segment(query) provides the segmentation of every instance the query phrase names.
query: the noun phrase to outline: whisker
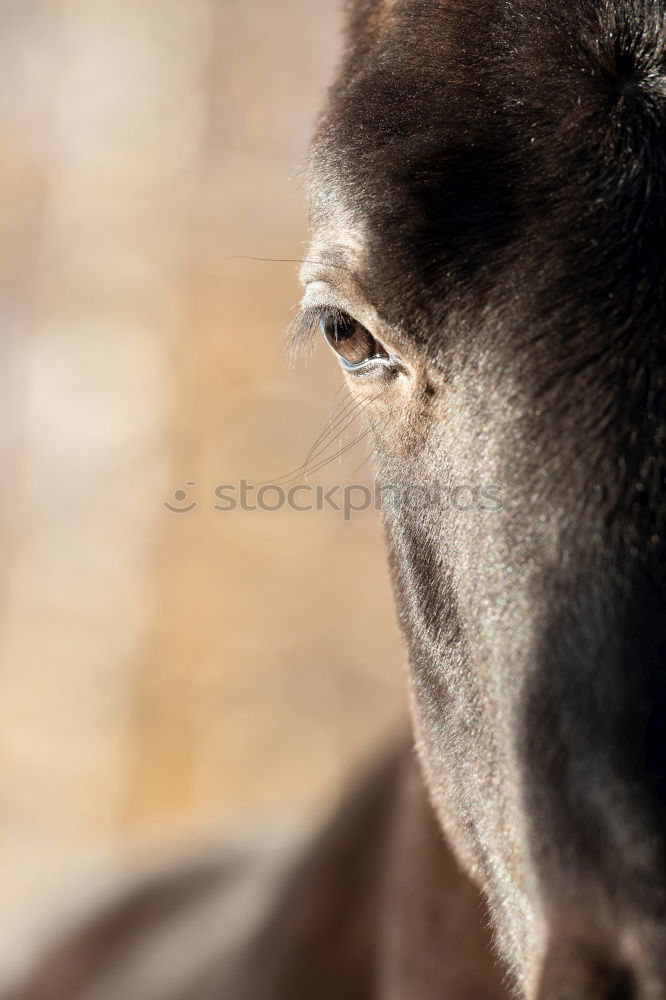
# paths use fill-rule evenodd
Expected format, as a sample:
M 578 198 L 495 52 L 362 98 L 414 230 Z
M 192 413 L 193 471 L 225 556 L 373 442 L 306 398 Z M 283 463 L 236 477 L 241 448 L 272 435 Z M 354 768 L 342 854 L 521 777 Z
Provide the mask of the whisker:
M 276 485 L 281 484 L 286 485 L 295 481 L 302 476 L 308 476 L 320 470 L 343 455 L 366 436 L 372 428 L 368 428 L 351 442 L 327 457 L 321 458 L 333 444 L 332 438 L 325 446 L 318 448 L 316 459 L 321 459 L 316 465 L 310 466 L 305 463 L 293 474 L 289 474 L 272 481 Z M 348 421 L 340 434 L 344 434 L 358 416 L 362 415 L 369 406 L 387 390 L 384 390 L 368 400 L 358 401 L 353 410 L 352 419 Z
M 366 429 L 349 443 L 340 449 L 334 454 L 326 458 L 319 462 L 314 466 L 305 468 L 304 475 L 310 475 L 320 470 L 335 460 L 340 458 L 353 447 L 367 436 L 374 427 L 371 422 L 371 426 Z M 371 404 L 383 395 L 387 390 L 385 389 L 360 405 L 353 419 L 363 414 Z M 321 450 L 320 454 L 324 453 L 330 445 Z M 345 430 L 351 425 L 351 420 L 344 429 Z
M 370 453 L 368 453 L 363 460 L 357 467 L 352 470 L 352 476 L 356 475 L 370 460 Z
M 317 264 L 328 268 L 340 270 L 352 274 L 352 269 L 346 265 L 335 262 L 327 258 L 315 258 L 311 257 L 299 258 L 276 258 L 242 255 L 227 255 L 219 259 L 222 261 L 237 260 L 244 260 L 260 262 L 290 263 L 299 264 Z
M 303 463 L 303 467 L 307 465 L 322 441 L 329 435 L 334 432 L 339 420 L 345 416 L 348 408 L 352 404 L 343 401 L 332 411 L 326 425 L 313 444 L 306 456 Z M 338 391 L 335 398 L 345 387 L 343 384 Z M 350 391 L 347 398 L 355 399 Z
M 319 453 L 319 445 L 325 438 L 331 434 L 331 430 L 336 426 L 342 414 L 335 418 L 335 425 L 333 422 L 335 415 L 340 408 L 343 407 L 343 412 L 348 409 L 349 403 L 343 401 L 334 408 L 326 424 L 314 443 L 311 447 L 302 463 L 294 469 L 289 472 L 284 474 L 279 477 L 268 480 L 262 485 L 273 484 L 277 484 L 285 480 L 302 475 L 308 463 L 312 457 L 316 457 Z M 333 398 L 333 402 L 346 387 L 343 383 L 338 389 Z
M 330 464 L 337 459 L 341 458 L 345 454 L 358 443 L 368 436 L 372 428 L 368 428 L 359 435 L 347 445 L 341 449 L 334 455 L 315 466 L 311 469 L 308 469 L 306 474 L 310 475 L 320 470 Z
M 337 408 L 339 412 L 331 414 L 327 425 L 324 429 L 306 457 L 305 464 L 313 457 L 317 457 L 314 453 L 318 450 L 320 443 L 328 436 L 331 437 L 336 435 L 341 424 L 353 415 L 354 411 L 363 405 L 363 399 L 360 400 L 350 392 L 346 401 Z M 346 426 L 351 426 L 349 421 Z M 345 428 L 339 433 L 344 433 Z
M 344 435 L 358 417 L 359 418 L 375 398 L 368 400 L 354 400 L 353 405 L 347 405 L 346 410 L 338 419 L 327 434 L 329 440 L 324 444 L 320 445 L 316 450 L 312 449 L 302 467 L 302 472 L 307 475 L 311 470 L 309 463 L 322 457 L 334 443 L 334 439 L 338 438 L 341 444 Z M 331 461 L 336 457 L 332 456 Z

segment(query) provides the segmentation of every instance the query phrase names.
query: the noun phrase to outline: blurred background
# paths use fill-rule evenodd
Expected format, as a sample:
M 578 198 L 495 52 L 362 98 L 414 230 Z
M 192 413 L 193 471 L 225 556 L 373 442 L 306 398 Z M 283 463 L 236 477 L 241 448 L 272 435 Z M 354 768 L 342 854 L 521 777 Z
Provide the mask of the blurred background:
M 216 511 L 216 486 L 295 475 L 293 481 L 340 483 L 372 481 L 362 444 L 336 459 L 336 451 L 360 432 L 346 426 L 341 375 L 326 348 L 290 367 L 283 338 L 299 296 L 296 261 L 306 252 L 307 216 L 303 168 L 316 113 L 340 47 L 337 0 L 6 0 L 0 5 L 0 289 L 3 470 L 0 614 L 0 921 L 14 927 L 18 916 L 70 890 L 95 866 L 121 872 L 140 846 L 184 844 L 242 824 L 270 827 L 276 815 L 315 817 L 328 808 L 365 755 L 387 736 L 404 713 L 402 664 L 377 513 L 358 513 L 348 524 L 336 511 Z M 332 461 L 306 477 L 297 471 L 323 431 L 316 458 Z

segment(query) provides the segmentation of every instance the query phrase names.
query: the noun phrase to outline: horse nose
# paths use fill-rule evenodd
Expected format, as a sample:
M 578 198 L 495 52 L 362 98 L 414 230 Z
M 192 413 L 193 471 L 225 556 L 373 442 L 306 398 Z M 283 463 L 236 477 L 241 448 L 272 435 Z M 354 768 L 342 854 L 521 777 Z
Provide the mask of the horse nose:
M 577 941 L 554 941 L 549 948 L 542 967 L 534 1000 L 649 1000 L 664 996 L 663 992 L 654 993 L 650 988 L 644 989 L 636 972 L 613 953 L 614 949 L 610 948 L 606 950 Z

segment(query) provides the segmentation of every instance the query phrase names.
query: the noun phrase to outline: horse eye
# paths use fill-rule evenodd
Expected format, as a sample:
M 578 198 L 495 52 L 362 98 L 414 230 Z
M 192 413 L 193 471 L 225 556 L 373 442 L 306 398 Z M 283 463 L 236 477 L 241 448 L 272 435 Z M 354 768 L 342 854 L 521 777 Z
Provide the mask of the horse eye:
M 345 368 L 350 369 L 358 368 L 367 362 L 374 359 L 388 359 L 389 355 L 366 328 L 352 317 L 345 313 L 338 310 L 331 310 L 323 313 L 320 318 L 320 326 L 329 344 L 338 355 Z

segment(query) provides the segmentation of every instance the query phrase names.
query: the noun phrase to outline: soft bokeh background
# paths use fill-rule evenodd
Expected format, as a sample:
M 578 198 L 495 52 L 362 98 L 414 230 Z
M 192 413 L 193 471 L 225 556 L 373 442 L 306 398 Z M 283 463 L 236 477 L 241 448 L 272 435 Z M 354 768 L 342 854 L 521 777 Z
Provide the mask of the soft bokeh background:
M 404 713 L 402 667 L 377 514 L 364 512 L 346 524 L 337 512 L 215 512 L 214 487 L 244 478 L 259 483 L 297 469 L 341 400 L 338 368 L 327 350 L 289 368 L 283 338 L 299 294 L 295 264 L 244 258 L 301 258 L 308 238 L 302 165 L 321 94 L 338 52 L 338 0 L 4 0 L 0 8 L 0 288 L 3 470 L 0 704 L 0 917 L 5 922 L 73 886 L 93 862 L 122 868 L 138 843 L 190 842 L 202 833 L 247 822 L 270 825 L 276 814 L 316 815 L 337 795 L 360 760 Z M 311 476 L 312 482 L 369 482 L 371 473 L 358 449 Z M 185 483 L 192 512 L 173 514 L 163 507 Z M 336 426 L 326 458 L 354 432 Z

